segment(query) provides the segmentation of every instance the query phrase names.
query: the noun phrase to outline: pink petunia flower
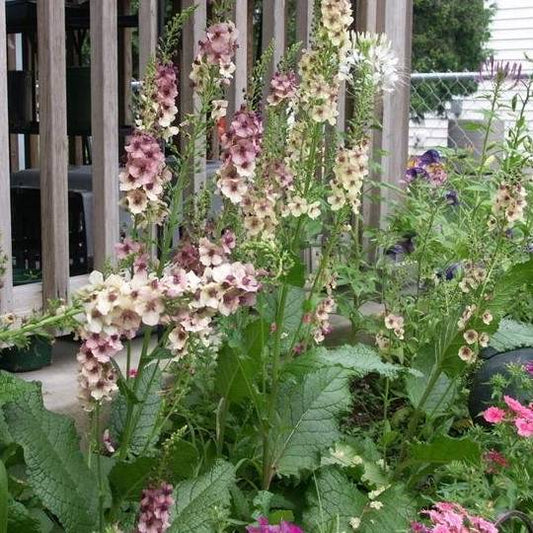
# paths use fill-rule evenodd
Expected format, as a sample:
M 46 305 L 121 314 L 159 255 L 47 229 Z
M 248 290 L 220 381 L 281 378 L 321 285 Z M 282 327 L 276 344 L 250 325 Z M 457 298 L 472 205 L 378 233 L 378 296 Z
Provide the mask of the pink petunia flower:
M 516 418 L 514 422 L 517 429 L 517 432 L 519 436 L 528 438 L 533 436 L 533 421 L 525 418 Z
M 483 412 L 483 417 L 487 422 L 495 424 L 499 423 L 503 421 L 505 417 L 505 412 L 502 408 L 494 407 L 490 407 Z

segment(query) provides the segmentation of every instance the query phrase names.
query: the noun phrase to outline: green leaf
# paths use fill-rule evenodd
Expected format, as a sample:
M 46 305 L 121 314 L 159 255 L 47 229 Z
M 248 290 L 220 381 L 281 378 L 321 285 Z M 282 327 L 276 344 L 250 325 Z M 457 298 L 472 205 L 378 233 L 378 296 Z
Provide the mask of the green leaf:
M 91 533 L 97 528 L 98 514 L 98 492 L 96 478 L 86 464 L 79 447 L 79 440 L 73 422 L 65 417 L 45 410 L 41 401 L 37 402 L 34 394 L 31 392 L 20 395 L 16 402 L 10 403 L 4 407 L 5 417 L 11 434 L 16 442 L 22 446 L 27 467 L 28 481 L 35 493 L 41 500 L 46 508 L 56 515 L 68 533 Z
M 435 354 L 431 351 L 424 351 L 415 360 L 413 365 L 414 369 L 420 371 L 418 376 L 410 375 L 406 377 L 406 391 L 412 405 L 416 408 L 422 409 L 428 417 L 433 417 L 438 416 L 444 413 L 454 400 L 457 392 L 457 385 L 456 380 L 447 376 L 444 372 L 441 373 L 433 388 L 425 400 L 423 405 L 420 405 L 430 375 L 435 364 L 434 360 Z
M 481 450 L 479 444 L 468 438 L 455 439 L 446 435 L 441 435 L 430 443 L 422 443 L 413 445 L 410 449 L 410 462 L 427 463 L 435 463 L 446 464 L 453 461 L 464 461 L 470 463 L 479 464 L 481 456 Z
M 0 370 L 0 406 L 8 402 L 16 401 L 17 399 L 26 394 L 33 394 L 37 402 L 40 395 L 41 388 L 39 383 L 35 382 L 28 382 L 19 378 L 12 374 L 5 371 Z
M 351 530 L 350 519 L 357 517 L 361 514 L 368 498 L 361 493 L 343 472 L 334 467 L 322 468 L 315 477 L 315 484 L 311 486 L 307 493 L 307 509 L 304 514 L 304 524 L 307 531 L 320 531 L 324 533 L 334 533 Z
M 381 509 L 374 509 L 367 506 L 361 518 L 361 524 L 358 530 L 365 533 L 398 533 L 410 530 L 409 524 L 416 512 L 414 504 L 414 500 L 406 491 L 403 485 L 399 484 L 395 484 L 376 499 L 384 505 Z
M 184 440 L 180 440 L 173 443 L 171 448 L 169 468 L 172 473 L 173 479 L 178 480 L 192 477 L 197 467 L 199 460 L 199 453 L 195 446 L 189 442 Z
M 298 329 L 304 313 L 304 303 L 306 299 L 306 293 L 304 289 L 290 285 L 286 285 L 287 294 L 286 296 L 283 317 L 284 315 L 283 326 L 283 340 L 282 344 L 285 349 L 292 345 L 294 337 Z M 264 300 L 266 304 L 262 310 L 262 318 L 268 325 L 276 322 L 276 312 L 281 303 L 281 288 L 279 291 L 263 295 Z
M 320 453 L 340 438 L 337 421 L 337 417 L 349 406 L 350 396 L 348 385 L 349 371 L 339 366 L 326 366 L 319 369 L 301 372 L 293 368 L 283 381 L 276 399 L 276 418 L 270 433 L 272 456 L 271 460 L 277 473 L 287 476 L 297 475 L 304 470 L 312 470 L 319 465 Z
M 4 464 L 2 460 L 0 460 L 0 533 L 7 533 L 8 519 L 7 506 L 8 508 L 8 482 L 7 473 Z
M 135 455 L 141 452 L 146 448 L 154 444 L 157 440 L 158 436 L 154 429 L 156 425 L 161 404 L 161 372 L 156 364 L 144 368 L 141 376 L 133 379 L 138 380 L 134 393 L 139 402 L 133 408 L 133 419 L 137 421 L 132 433 L 130 443 L 130 449 Z M 111 431 L 114 438 L 120 442 L 125 426 L 127 414 L 127 400 L 123 394 L 119 394 L 113 402 L 110 423 Z
M 346 345 L 332 349 L 321 347 L 316 349 L 313 356 L 317 361 L 317 365 L 337 365 L 349 370 L 357 377 L 363 377 L 371 373 L 377 373 L 385 377 L 394 378 L 405 369 L 400 366 L 384 362 L 376 351 L 369 346 L 362 344 L 357 345 Z
M 533 258 L 526 262 L 517 264 L 512 267 L 501 277 L 496 286 L 493 293 L 492 298 L 488 303 L 488 308 L 496 314 L 504 315 L 508 310 L 509 306 L 513 301 L 521 290 L 526 286 L 530 288 L 533 287 Z
M 40 521 L 31 515 L 24 505 L 12 499 L 10 499 L 8 506 L 8 514 L 7 531 L 10 533 L 41 533 Z M 2 531 L 1 527 L 0 531 Z
M 216 389 L 218 393 L 231 401 L 237 402 L 252 396 L 252 388 L 258 373 L 257 369 L 261 364 L 261 356 L 265 340 L 268 336 L 268 325 L 262 320 L 255 320 L 243 330 L 242 338 L 231 345 L 223 345 L 218 358 L 216 378 Z
M 490 342 L 490 346 L 500 353 L 523 347 L 533 347 L 533 325 L 531 324 L 523 323 L 508 319 L 503 319 L 500 323 L 499 328 L 491 337 Z
M 109 475 L 109 480 L 114 497 L 118 497 L 122 500 L 127 500 L 131 497 L 132 501 L 137 501 L 146 480 L 156 465 L 156 458 L 152 457 L 139 457 L 132 461 L 128 462 L 119 462 L 113 467 Z
M 216 517 L 213 513 L 215 507 L 221 508 L 228 507 L 230 503 L 230 487 L 235 483 L 235 470 L 232 464 L 223 461 L 217 461 L 212 469 L 207 473 L 195 479 L 181 482 L 175 489 L 175 517 L 167 533 L 211 533 L 216 531 Z

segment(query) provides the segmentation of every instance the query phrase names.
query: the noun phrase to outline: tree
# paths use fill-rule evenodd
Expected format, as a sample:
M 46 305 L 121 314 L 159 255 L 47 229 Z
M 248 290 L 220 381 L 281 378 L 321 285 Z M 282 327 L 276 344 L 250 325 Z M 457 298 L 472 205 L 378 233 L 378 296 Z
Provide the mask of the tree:
M 486 46 L 490 37 L 489 26 L 496 8 L 483 0 L 414 0 L 412 63 L 412 72 L 446 72 L 477 71 L 490 54 Z M 478 85 L 475 81 L 438 80 L 434 81 L 416 82 L 411 104 L 417 115 L 422 116 L 425 112 L 436 111 L 442 114 L 446 102 L 456 95 L 467 95 L 476 91 Z

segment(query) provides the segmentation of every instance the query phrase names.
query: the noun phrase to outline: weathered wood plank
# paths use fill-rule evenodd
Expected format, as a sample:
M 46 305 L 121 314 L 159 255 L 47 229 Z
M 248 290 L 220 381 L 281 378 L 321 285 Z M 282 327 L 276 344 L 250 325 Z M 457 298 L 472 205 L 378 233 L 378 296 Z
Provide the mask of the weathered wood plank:
M 381 170 L 373 175 L 374 180 L 397 185 L 404 173 L 408 153 L 408 141 L 410 88 L 408 82 L 398 83 L 394 93 L 385 94 L 383 100 L 376 103 L 376 113 L 382 123 L 383 129 L 374 131 L 372 141 L 372 159 L 381 165 Z M 410 70 L 413 0 L 358 0 L 357 7 L 356 27 L 358 31 L 385 32 L 391 40 L 394 48 L 400 59 L 399 69 L 404 79 L 408 79 Z M 363 211 L 366 224 L 376 227 L 384 224 L 392 202 L 394 193 L 389 189 L 376 187 L 374 193 L 381 195 L 381 201 L 364 202 Z
M 206 0 L 182 0 L 182 10 L 194 5 L 196 6 L 194 13 L 183 27 L 182 40 L 180 79 L 180 117 L 181 121 L 185 116 L 198 112 L 200 101 L 199 96 L 193 88 L 189 77 L 192 63 L 198 51 L 198 43 L 205 33 L 207 17 L 207 6 Z M 194 168 L 187 189 L 188 194 L 196 193 L 204 186 L 206 179 L 206 152 L 205 139 L 197 142 L 196 151 L 197 155 L 194 162 Z M 182 138 L 181 143 L 183 147 L 186 140 Z
M 11 224 L 10 191 L 9 147 L 8 118 L 7 83 L 6 31 L 5 10 L 5 0 L 0 0 L 0 254 L 7 255 L 6 271 L 4 279 L 0 281 L 0 313 L 10 312 L 13 304 L 12 281 L 11 242 Z
M 119 70 L 119 91 L 122 91 L 119 95 L 119 125 L 128 125 L 132 124 L 132 115 L 131 111 L 132 95 L 131 83 L 133 70 L 132 43 L 132 38 L 133 32 L 131 28 L 121 28 L 119 35 L 119 45 L 118 54 Z M 119 0 L 119 6 L 118 13 L 121 15 L 129 15 L 131 12 L 131 0 Z
M 93 152 L 92 169 L 93 191 L 94 260 L 95 268 L 102 269 L 107 259 L 114 257 L 114 246 L 119 240 L 118 146 L 118 81 L 117 36 L 117 0 L 100 0 L 91 6 L 90 20 L 91 32 L 91 99 Z
M 312 26 L 314 6 L 313 0 L 296 0 L 296 11 L 297 15 L 296 22 L 296 41 L 301 42 L 304 49 L 308 49 L 310 45 L 312 30 Z
M 67 181 L 68 159 L 68 152 L 66 128 L 66 72 L 65 49 L 65 4 L 61 2 L 37 2 L 39 65 L 40 156 L 41 204 L 42 236 L 43 304 L 50 298 L 66 299 L 68 295 L 69 261 L 68 236 L 68 185 Z
M 398 83 L 394 92 L 385 94 L 383 100 L 383 115 L 382 148 L 384 155 L 382 159 L 382 178 L 391 184 L 398 185 L 404 174 L 408 157 L 410 85 L 407 81 L 402 83 Z M 385 21 L 385 32 L 391 41 L 394 49 L 399 58 L 399 69 L 403 79 L 407 80 L 411 70 L 413 0 L 390 0 L 386 2 Z M 394 195 L 393 191 L 387 189 L 384 194 L 384 199 L 381 211 L 381 219 L 382 223 L 388 212 Z
M 267 73 L 267 79 L 269 79 L 275 71 L 277 65 L 284 53 L 286 45 L 286 0 L 263 0 L 263 7 L 262 30 L 262 50 L 265 50 L 272 41 L 274 49 L 273 60 L 270 70 Z
M 228 114 L 230 118 L 240 107 L 244 101 L 247 86 L 248 68 L 248 0 L 235 0 L 232 19 L 235 23 L 238 33 L 238 47 L 234 60 L 236 68 L 234 75 L 234 79 L 229 89 L 228 108 Z
M 139 5 L 139 70 L 141 78 L 144 74 L 147 66 L 157 47 L 158 35 L 158 4 L 157 0 L 140 0 Z

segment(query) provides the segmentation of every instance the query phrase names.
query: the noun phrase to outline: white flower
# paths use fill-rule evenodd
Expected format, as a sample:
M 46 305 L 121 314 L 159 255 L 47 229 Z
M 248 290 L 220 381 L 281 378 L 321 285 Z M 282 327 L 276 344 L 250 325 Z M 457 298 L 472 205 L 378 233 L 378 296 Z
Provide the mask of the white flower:
M 349 523 L 351 527 L 354 531 L 358 529 L 360 527 L 361 523 L 361 519 L 357 517 L 351 517 Z
M 370 507 L 376 510 L 378 510 L 382 509 L 384 505 L 382 502 L 378 501 L 371 501 L 369 505 Z
M 392 47 L 392 44 L 385 34 L 364 32 L 352 32 L 350 37 L 351 45 L 341 66 L 341 74 L 344 79 L 350 80 L 350 73 L 353 68 L 363 65 L 369 67 L 372 76 L 372 80 L 377 89 L 384 92 L 393 92 L 399 80 L 398 67 L 399 59 Z

